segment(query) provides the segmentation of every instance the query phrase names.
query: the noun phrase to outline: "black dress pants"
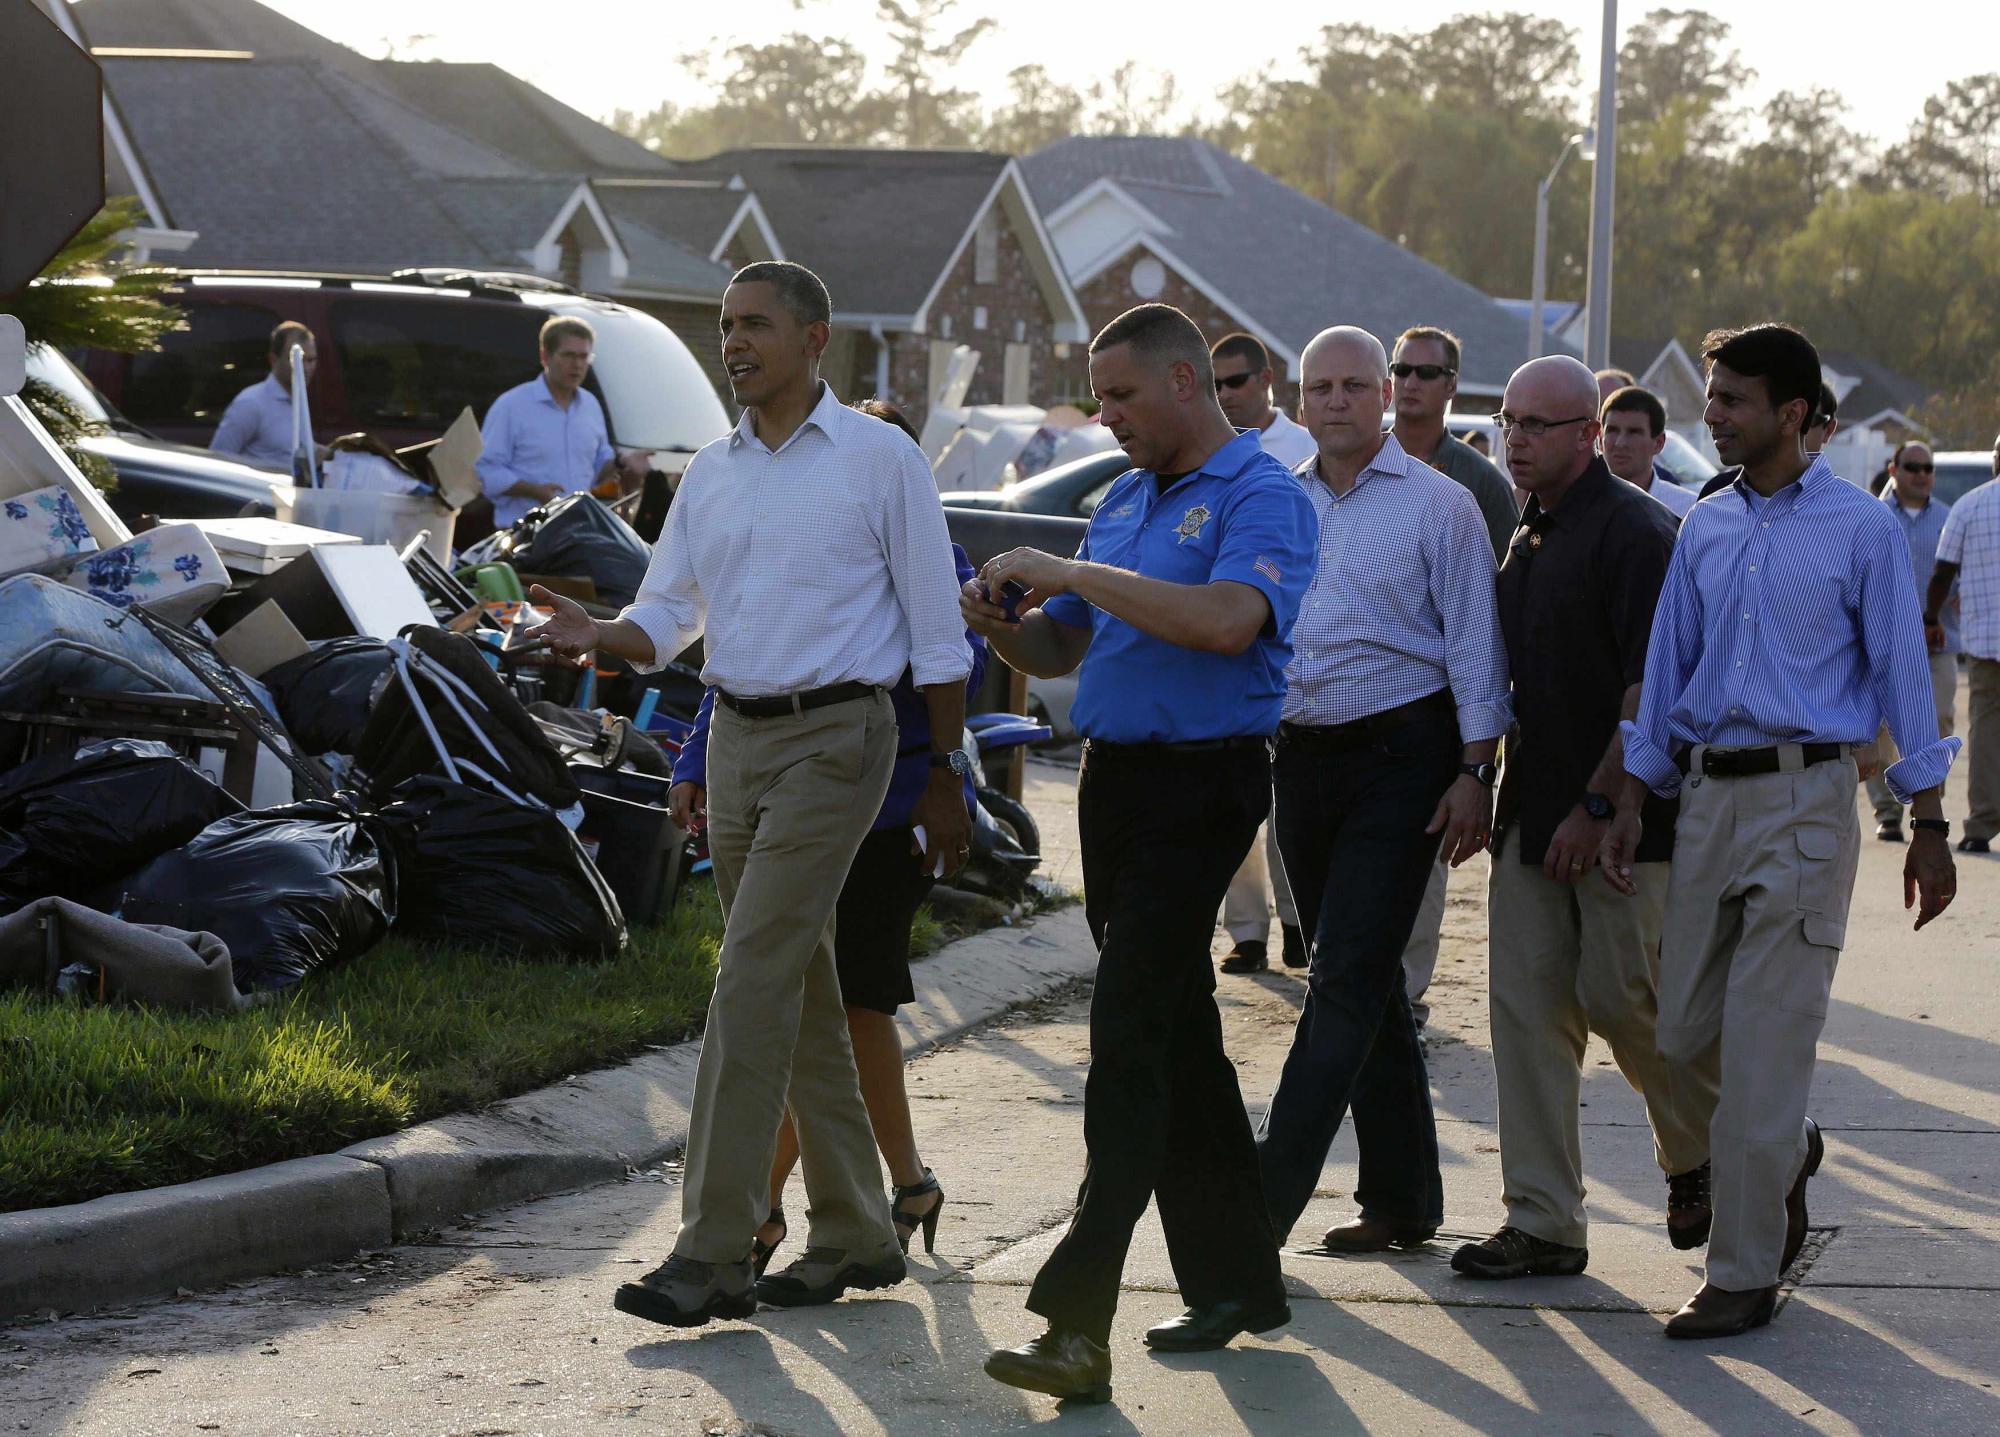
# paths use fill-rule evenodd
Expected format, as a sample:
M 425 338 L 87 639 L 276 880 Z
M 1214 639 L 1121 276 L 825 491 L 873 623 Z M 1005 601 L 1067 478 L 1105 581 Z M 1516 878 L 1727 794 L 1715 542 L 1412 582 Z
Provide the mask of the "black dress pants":
M 1284 1297 L 1276 1244 L 1267 1220 L 1253 1139 L 1234 1069 L 1224 1050 L 1210 950 L 1215 914 L 1269 807 L 1270 761 L 1261 746 L 1195 753 L 1092 747 L 1079 774 L 1079 813 L 1087 918 L 1100 953 L 1090 1015 L 1091 1061 L 1085 1092 L 1086 1171 L 1069 1228 L 1036 1279 L 1026 1306 L 1055 1324 L 1107 1342 L 1131 1235 L 1151 1199 L 1157 1201 L 1177 1284 L 1191 1307 L 1233 1299 L 1265 1304 Z
M 1425 831 L 1443 794 L 1455 780 L 1461 748 L 1455 718 L 1444 716 L 1411 721 L 1351 750 L 1328 752 L 1279 736 L 1275 767 L 1277 841 L 1302 925 L 1311 942 L 1306 995 L 1285 1066 L 1257 1137 L 1264 1188 L 1276 1237 L 1283 1243 L 1315 1192 L 1329 1149 L 1351 1104 L 1359 1150 L 1357 1201 L 1365 1214 L 1412 1226 L 1436 1226 L 1444 1210 L 1436 1132 L 1422 1047 L 1409 1004 L 1402 961 L 1441 840 Z

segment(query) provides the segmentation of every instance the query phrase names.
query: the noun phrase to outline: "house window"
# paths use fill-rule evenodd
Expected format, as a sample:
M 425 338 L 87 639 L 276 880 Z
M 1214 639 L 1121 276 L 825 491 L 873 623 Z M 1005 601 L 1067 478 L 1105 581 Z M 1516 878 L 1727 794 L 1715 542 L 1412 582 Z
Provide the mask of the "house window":
M 999 215 L 997 209 L 989 208 L 981 218 L 975 230 L 974 243 L 974 282 L 978 284 L 998 283 L 999 277 Z
M 975 306 L 973 313 L 972 324 L 975 331 L 984 331 L 988 326 L 988 309 L 984 306 Z
M 1159 260 L 1151 256 L 1145 256 L 1135 263 L 1130 274 L 1130 286 L 1135 295 L 1144 300 L 1156 299 L 1164 290 L 1166 277 L 1165 269 Z
M 1023 343 L 1010 343 L 1004 346 L 1002 404 L 1012 406 L 1022 406 L 1030 403 L 1031 371 L 1031 347 Z

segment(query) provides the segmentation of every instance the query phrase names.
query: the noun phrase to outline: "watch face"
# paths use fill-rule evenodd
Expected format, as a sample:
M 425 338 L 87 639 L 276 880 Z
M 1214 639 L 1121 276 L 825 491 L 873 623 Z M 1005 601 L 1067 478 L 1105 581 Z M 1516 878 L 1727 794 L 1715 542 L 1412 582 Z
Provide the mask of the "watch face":
M 1587 814 L 1594 819 L 1607 819 L 1613 815 L 1614 807 L 1605 796 L 1597 794 L 1586 794 L 1583 800 L 1583 806 Z

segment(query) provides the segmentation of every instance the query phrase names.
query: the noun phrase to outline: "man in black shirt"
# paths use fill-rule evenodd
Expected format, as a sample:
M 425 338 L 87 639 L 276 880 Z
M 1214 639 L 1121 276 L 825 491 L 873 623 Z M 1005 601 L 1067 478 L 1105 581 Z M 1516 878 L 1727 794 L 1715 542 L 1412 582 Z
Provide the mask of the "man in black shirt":
M 1490 1025 L 1498 1086 L 1505 1225 L 1489 1239 L 1460 1248 L 1451 1265 L 1467 1277 L 1581 1274 L 1588 1260 L 1578 1110 L 1583 1059 L 1589 1031 L 1604 1037 L 1623 1074 L 1645 1100 L 1661 1167 L 1669 1176 L 1669 1236 L 1679 1249 L 1701 1244 L 1708 1228 L 1706 1127 L 1682 1115 L 1703 1111 L 1670 1086 L 1655 1040 L 1658 953 L 1674 827 L 1672 801 L 1649 798 L 1631 900 L 1590 879 L 1623 771 L 1619 721 L 1637 714 L 1652 618 L 1675 540 L 1676 518 L 1644 492 L 1617 479 L 1597 452 L 1596 383 L 1590 370 L 1571 357 L 1547 357 L 1521 367 L 1507 386 L 1501 420 L 1510 471 L 1531 497 L 1498 579 L 1498 603 L 1514 686 L 1515 728 L 1506 739 L 1489 880 Z M 1692 1081 L 1714 1085 L 1719 1075 L 1704 1071 Z

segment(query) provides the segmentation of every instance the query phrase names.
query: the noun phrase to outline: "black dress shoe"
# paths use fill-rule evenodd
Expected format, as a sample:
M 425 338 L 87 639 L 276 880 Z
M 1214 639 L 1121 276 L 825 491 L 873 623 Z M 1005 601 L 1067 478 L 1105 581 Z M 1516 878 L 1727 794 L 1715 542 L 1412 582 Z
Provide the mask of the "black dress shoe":
M 898 1284 L 907 1277 L 907 1266 L 900 1250 L 872 1263 L 851 1261 L 844 1250 L 811 1246 L 799 1258 L 779 1272 L 758 1278 L 755 1287 L 756 1298 L 775 1307 L 819 1306 L 835 1301 L 849 1289 L 874 1290 Z
M 1968 836 L 1960 839 L 1956 850 L 1966 853 L 1985 854 L 1990 852 L 1990 841 L 1986 838 L 1977 838 Z
M 1905 842 L 1905 836 L 1902 826 L 1896 822 L 1883 822 L 1877 825 L 1876 838 L 1881 841 L 1900 844 Z
M 1706 1284 L 1666 1323 L 1665 1336 L 1677 1339 L 1701 1339 L 1734 1336 L 1769 1323 L 1775 1308 L 1777 1286 L 1736 1292 Z
M 1268 970 L 1267 944 L 1260 940 L 1245 940 L 1237 943 L 1229 954 L 1225 956 L 1220 965 L 1220 970 L 1226 974 L 1243 974 L 1261 972 Z
M 1309 956 L 1302 930 L 1296 925 L 1281 925 L 1283 941 L 1282 960 L 1285 968 L 1300 969 L 1308 966 Z
M 1280 1297 L 1257 1306 L 1242 1301 L 1229 1300 L 1201 1307 L 1191 1307 L 1178 1317 L 1149 1329 L 1143 1338 L 1147 1345 L 1158 1351 L 1193 1352 L 1221 1349 L 1241 1333 L 1264 1333 L 1287 1324 L 1291 1318 L 1288 1304 Z
M 1818 1171 L 1824 1156 L 1824 1144 L 1818 1125 L 1807 1117 L 1807 1152 L 1803 1166 L 1787 1197 L 1787 1236 L 1780 1266 L 1780 1276 L 1791 1267 L 1802 1249 L 1807 1231 L 1806 1185 L 1809 1179 Z
M 1052 1326 L 1046 1333 L 1017 1348 L 997 1350 L 987 1359 L 983 1370 L 996 1381 L 1021 1389 L 1043 1393 L 1067 1401 L 1098 1403 L 1108 1401 L 1112 1395 L 1110 1355 L 1106 1346 L 1081 1333 Z
M 1404 1224 L 1362 1213 L 1348 1222 L 1330 1229 L 1324 1234 L 1323 1243 L 1326 1251 L 1337 1254 L 1358 1254 L 1420 1246 L 1436 1235 L 1436 1226 Z
M 1588 1262 L 1587 1248 L 1554 1243 L 1508 1225 L 1481 1242 L 1464 1244 L 1450 1260 L 1453 1270 L 1467 1277 L 1485 1280 L 1501 1280 L 1532 1276 L 1570 1276 L 1583 1274 Z
M 1671 1245 L 1677 1250 L 1688 1250 L 1702 1246 L 1707 1242 L 1712 1226 L 1711 1164 L 1706 1162 L 1698 1168 L 1669 1176 L 1668 1228 Z

